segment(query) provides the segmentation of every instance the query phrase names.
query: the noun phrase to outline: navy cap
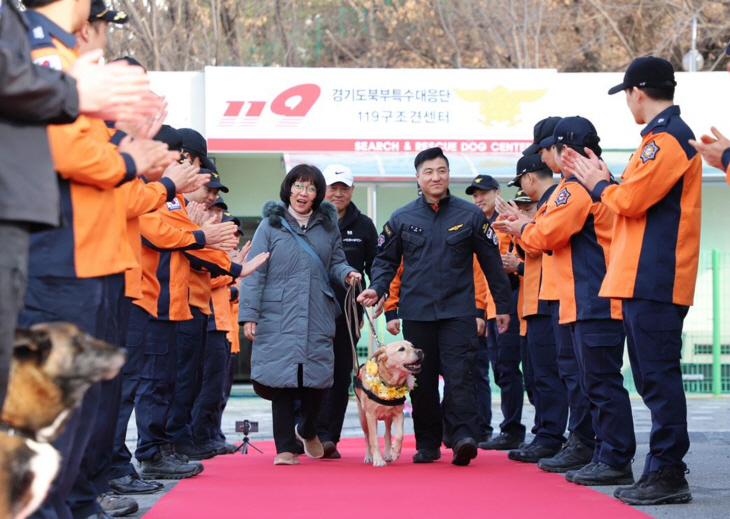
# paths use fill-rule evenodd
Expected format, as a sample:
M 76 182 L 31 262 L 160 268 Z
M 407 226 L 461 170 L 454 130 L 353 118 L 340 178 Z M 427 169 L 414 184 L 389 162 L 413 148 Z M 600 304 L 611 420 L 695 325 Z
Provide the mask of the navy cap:
M 215 202 L 210 206 L 213 207 L 220 207 L 225 211 L 229 210 L 227 205 L 224 201 L 223 197 L 219 196 L 218 197 Z
M 496 190 L 500 189 L 500 185 L 492 176 L 488 175 L 479 175 L 474 178 L 471 185 L 466 188 L 466 194 L 469 195 L 473 194 L 475 190 L 480 190 L 485 191 L 492 190 Z
M 179 130 L 183 136 L 183 149 L 200 157 L 207 157 L 207 143 L 204 137 L 198 132 L 190 128 L 181 128 Z
M 536 203 L 528 196 L 527 196 L 523 190 L 519 189 L 516 193 L 513 199 L 514 202 L 519 203 Z
M 183 136 L 178 130 L 168 125 L 162 125 L 159 131 L 153 138 L 153 140 L 163 142 L 167 144 L 169 150 L 174 151 L 179 151 L 182 149 L 183 141 Z
M 241 221 L 238 217 L 233 217 L 232 222 L 233 220 L 237 227 L 237 232 L 242 236 L 244 235 L 244 231 L 242 222 Z
M 542 160 L 540 154 L 534 154 L 521 157 L 518 161 L 516 167 L 516 175 L 508 184 L 509 187 L 516 186 L 520 187 L 521 176 L 527 173 L 544 170 L 548 167 Z
M 128 16 L 125 12 L 111 10 L 107 8 L 104 0 L 92 0 L 90 12 L 88 20 L 89 22 L 100 21 L 104 21 L 117 24 L 126 24 L 129 20 Z
M 601 149 L 598 145 L 600 139 L 594 126 L 588 119 L 579 116 L 563 118 L 554 130 L 554 138 L 556 142 L 575 147 L 582 153 L 583 147 L 590 147 L 597 155 L 601 155 Z
M 674 69 L 671 63 L 664 59 L 651 56 L 645 56 L 633 60 L 625 72 L 624 79 L 622 83 L 611 88 L 608 92 L 610 96 L 631 87 L 649 87 L 673 91 L 676 85 L 674 74 Z
M 541 148 L 549 148 L 553 143 L 543 147 L 541 144 L 544 139 L 551 137 L 555 127 L 562 117 L 551 116 L 541 120 L 535 124 L 533 131 L 533 143 L 522 152 L 523 155 L 532 155 L 538 153 Z
M 725 49 L 725 55 L 730 56 L 730 41 Z
M 204 185 L 211 189 L 217 189 L 225 193 L 229 193 L 229 189 L 226 186 L 222 184 L 219 173 L 216 172 L 207 168 L 200 168 L 199 173 L 204 174 L 210 174 L 210 178 L 209 182 Z

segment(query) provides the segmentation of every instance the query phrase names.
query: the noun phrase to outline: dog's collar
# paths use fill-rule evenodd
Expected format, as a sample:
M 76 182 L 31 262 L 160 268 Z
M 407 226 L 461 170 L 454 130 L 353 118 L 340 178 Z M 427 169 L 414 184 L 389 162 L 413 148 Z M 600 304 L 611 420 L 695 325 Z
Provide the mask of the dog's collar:
M 398 398 L 389 399 L 385 399 L 381 398 L 369 389 L 364 387 L 363 383 L 360 376 L 354 377 L 354 387 L 360 389 L 372 400 L 379 404 L 386 406 L 395 406 L 404 405 L 405 401 L 405 396 Z
M 35 432 L 29 429 L 16 428 L 7 423 L 3 421 L 0 421 L 0 432 L 4 432 L 9 436 L 16 436 L 34 440 L 36 440 Z

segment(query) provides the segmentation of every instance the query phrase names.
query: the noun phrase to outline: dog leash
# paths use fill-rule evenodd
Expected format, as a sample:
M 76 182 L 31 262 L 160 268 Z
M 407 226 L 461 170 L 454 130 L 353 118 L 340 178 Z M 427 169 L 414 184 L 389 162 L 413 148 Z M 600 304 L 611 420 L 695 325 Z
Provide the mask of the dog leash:
M 345 298 L 345 316 L 353 354 L 353 363 L 354 375 L 357 376 L 360 366 L 358 365 L 357 356 L 356 343 L 353 334 L 353 328 L 352 324 L 354 323 L 355 333 L 359 341 L 360 335 L 360 322 L 357 310 L 356 292 L 359 285 L 357 287 L 349 286 Z M 383 343 L 379 339 L 376 332 L 374 324 L 369 315 L 366 308 L 363 313 L 367 320 L 369 325 L 371 335 L 378 349 L 384 347 Z

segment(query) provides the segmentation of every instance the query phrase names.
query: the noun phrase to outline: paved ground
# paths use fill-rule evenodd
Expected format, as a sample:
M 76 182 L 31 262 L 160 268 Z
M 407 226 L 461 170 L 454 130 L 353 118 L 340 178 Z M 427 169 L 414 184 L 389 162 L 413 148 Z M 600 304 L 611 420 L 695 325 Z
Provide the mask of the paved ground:
M 691 442 L 690 450 L 685 460 L 692 472 L 687 476 L 694 498 L 691 504 L 639 508 L 646 513 L 657 518 L 725 519 L 730 516 L 730 397 L 688 396 L 688 419 Z M 241 442 L 240 435 L 234 432 L 234 424 L 236 420 L 258 421 L 260 432 L 249 435 L 252 442 L 272 439 L 270 403 L 255 396 L 250 386 L 235 386 L 235 389 L 224 416 L 224 431 L 230 442 Z M 637 480 L 643 468 L 643 461 L 648 449 L 648 442 L 651 425 L 650 414 L 639 397 L 634 397 L 632 403 L 638 447 L 634 469 Z M 343 431 L 343 437 L 356 437 L 361 436 L 355 401 L 351 399 Z M 164 492 L 150 496 L 139 496 L 140 512 L 130 517 L 142 517 L 162 495 L 173 487 L 176 482 L 166 482 Z M 526 402 L 523 423 L 531 424 L 534 417 L 532 407 Z M 493 426 L 502 419 L 497 399 L 493 401 Z M 130 425 L 127 441 L 133 451 L 136 440 L 136 430 Z M 614 487 L 597 487 L 596 490 L 612 495 Z M 412 433 L 412 421 L 406 419 L 406 433 Z M 265 453 L 273 458 L 274 453 Z M 251 455 L 260 455 L 254 451 Z

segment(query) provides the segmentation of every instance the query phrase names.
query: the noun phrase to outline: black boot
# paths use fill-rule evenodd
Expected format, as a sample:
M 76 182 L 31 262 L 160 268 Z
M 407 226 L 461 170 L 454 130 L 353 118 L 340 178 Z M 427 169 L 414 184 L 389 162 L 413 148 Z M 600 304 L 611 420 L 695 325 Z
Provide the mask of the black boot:
M 638 483 L 632 487 L 618 488 L 613 495 L 623 502 L 632 505 L 651 505 L 687 503 L 693 499 L 685 476 L 685 468 L 675 466 L 666 466 L 657 471 L 651 472 L 646 476 L 642 476 Z
M 559 453 L 551 458 L 541 459 L 538 463 L 538 467 L 545 471 L 557 473 L 562 473 L 571 470 L 578 470 L 591 462 L 594 454 L 594 449 L 584 444 L 575 434 L 571 433 L 567 441 L 563 446 Z
M 590 470 L 582 470 L 573 475 L 572 482 L 576 484 L 588 486 L 625 485 L 632 484 L 634 480 L 630 462 L 622 467 L 613 467 L 601 462 L 597 462 Z
M 535 443 L 531 443 L 517 450 L 512 450 L 508 452 L 508 458 L 512 460 L 528 463 L 537 463 L 546 458 L 550 458 L 556 455 L 560 451 L 560 447 L 549 447 Z

